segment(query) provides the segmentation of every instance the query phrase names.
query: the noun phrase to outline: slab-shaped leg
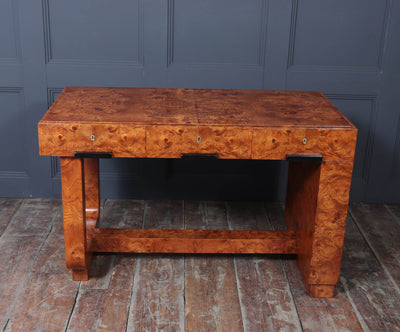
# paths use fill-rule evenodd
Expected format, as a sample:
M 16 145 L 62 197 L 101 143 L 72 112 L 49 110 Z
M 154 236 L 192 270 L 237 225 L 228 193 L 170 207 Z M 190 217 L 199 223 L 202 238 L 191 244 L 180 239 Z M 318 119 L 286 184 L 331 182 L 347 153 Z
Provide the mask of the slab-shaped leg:
M 332 161 L 314 162 L 300 161 L 298 162 L 290 162 L 289 167 L 288 185 L 285 214 L 285 220 L 289 230 L 297 230 L 298 244 L 298 265 L 308 292 L 313 297 L 331 297 L 334 293 L 334 287 L 339 277 L 345 228 L 347 214 L 349 194 L 353 165 L 353 161 Z
M 88 247 L 90 248 L 90 246 L 94 229 L 97 225 L 99 216 L 99 162 L 97 158 L 84 158 L 84 177 L 85 199 L 86 225 L 86 235 L 88 243 Z
M 65 254 L 67 267 L 72 269 L 73 280 L 88 280 L 88 271 L 89 259 L 87 251 L 86 238 L 85 211 L 84 190 L 84 173 L 83 160 L 79 158 L 73 158 L 61 157 L 62 190 L 64 227 Z

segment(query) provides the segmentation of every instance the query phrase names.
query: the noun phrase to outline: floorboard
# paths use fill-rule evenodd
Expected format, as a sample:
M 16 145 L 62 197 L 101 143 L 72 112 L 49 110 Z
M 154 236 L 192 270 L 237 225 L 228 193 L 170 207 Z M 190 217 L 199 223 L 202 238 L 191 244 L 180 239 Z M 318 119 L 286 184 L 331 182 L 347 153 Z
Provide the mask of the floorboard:
M 358 228 L 367 242 L 369 246 L 383 267 L 389 278 L 392 279 L 393 288 L 400 294 L 400 226 L 389 210 L 383 205 L 367 204 L 359 204 L 350 206 L 350 213 Z
M 396 222 L 400 225 L 400 205 L 385 205 L 385 206 Z
M 181 331 L 184 327 L 184 262 L 183 255 L 140 255 L 137 269 L 135 275 L 135 281 L 130 308 L 128 324 L 128 331 Z M 184 226 L 183 211 L 183 202 L 177 201 L 148 201 L 145 207 L 143 225 L 144 228 L 159 228 L 166 229 L 171 228 L 182 229 Z
M 11 220 L 15 213 L 18 209 L 22 202 L 22 199 L 14 199 L 0 198 L 0 238 L 1 236 Z
M 68 327 L 69 331 L 124 331 L 126 327 L 127 323 L 132 291 L 134 280 L 134 272 L 137 262 L 137 256 L 123 254 L 119 255 L 99 254 L 93 255 L 92 268 L 89 281 L 80 283 L 80 287 L 77 299 L 71 317 Z M 143 218 L 144 202 L 131 200 L 106 200 L 101 207 L 101 215 L 99 226 L 103 227 L 140 228 L 143 223 Z
M 0 198 L 0 331 L 258 331 L 400 331 L 400 241 L 400 205 L 354 204 L 349 208 L 340 281 L 336 287 L 334 297 L 329 299 L 312 299 L 307 294 L 293 256 L 273 255 L 176 255 L 94 254 L 88 282 L 71 281 L 71 274 L 65 266 L 64 256 L 61 201 L 50 199 L 16 199 Z M 237 229 L 284 229 L 283 205 L 279 203 L 244 202 L 166 201 L 101 200 L 101 227 L 136 228 Z
M 8 325 L 8 331 L 50 331 L 59 329 L 62 330 L 66 328 L 70 315 L 79 287 L 79 283 L 72 281 L 70 274 L 65 265 L 64 247 L 59 244 L 63 242 L 63 232 L 61 208 L 57 215 L 51 232 L 45 241 L 32 268 L 28 278 L 10 315 L 10 322 Z
M 186 255 L 185 264 L 185 296 L 186 326 L 188 331 L 243 331 L 243 326 L 233 261 L 232 256 L 224 255 Z M 228 229 L 226 214 L 224 202 L 185 201 L 185 213 L 186 229 Z
M 61 210 L 61 202 L 56 200 L 36 200 L 24 200 L 5 230 L 0 240 L 0 303 L 0 330 L 4 330 L 7 325 L 8 330 L 15 323 L 11 318 L 12 312 L 19 297 L 23 292 L 27 284 L 32 278 L 31 272 L 39 256 L 41 249 L 49 234 L 57 217 Z M 26 316 L 29 321 L 29 313 Z
M 282 263 L 278 257 L 270 255 L 266 256 L 260 255 L 243 255 L 234 258 L 236 274 L 240 298 L 240 302 L 245 330 L 248 331 L 297 331 L 301 330 L 301 326 L 294 302 Z M 228 218 L 230 229 L 266 230 L 271 229 L 266 217 L 266 211 L 263 202 L 227 202 Z M 242 216 L 246 216 L 245 220 Z

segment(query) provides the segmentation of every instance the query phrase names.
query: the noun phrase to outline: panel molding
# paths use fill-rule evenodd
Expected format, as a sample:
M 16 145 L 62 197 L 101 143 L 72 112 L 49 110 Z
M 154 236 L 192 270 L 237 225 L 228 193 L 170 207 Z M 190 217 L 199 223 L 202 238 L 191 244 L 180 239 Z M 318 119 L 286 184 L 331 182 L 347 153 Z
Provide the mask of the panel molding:
M 0 171 L 0 179 L 1 181 L 8 180 L 28 180 L 31 178 L 26 170 L 23 171 Z M 21 87 L 0 87 L 0 93 L 9 93 L 22 94 L 23 92 L 23 88 Z M 22 100 L 18 101 L 21 103 L 20 107 L 23 108 L 23 102 Z
M 52 47 L 51 42 L 50 23 L 49 2 L 49 0 L 42 0 L 42 10 L 43 26 L 44 44 L 45 58 L 45 62 L 46 64 L 50 62 L 52 58 Z
M 289 69 L 294 66 L 294 56 L 295 48 L 296 32 L 297 28 L 298 8 L 298 0 L 292 0 L 292 7 L 291 16 L 290 29 L 288 52 L 288 58 L 287 69 Z
M 60 165 L 60 161 L 59 157 L 55 157 L 54 156 L 50 157 L 50 166 L 51 178 L 54 179 L 61 179 Z
M 380 41 L 381 40 L 379 52 L 377 66 L 380 72 L 383 72 L 383 60 L 385 53 L 387 41 L 388 40 L 389 28 L 391 17 L 391 11 L 393 0 L 386 0 L 385 4 L 385 8 L 384 21 L 381 37 Z
M 30 178 L 29 174 L 25 171 L 0 171 L 0 180 L 7 180 L 11 179 L 26 180 L 30 179 Z
M 48 88 L 47 91 L 47 105 L 49 109 L 52 104 L 53 104 L 56 98 L 55 99 L 55 95 L 61 93 L 63 89 L 64 88 Z
M 98 60 L 76 59 L 54 59 L 52 52 L 51 26 L 50 23 L 50 0 L 42 0 L 42 10 L 44 42 L 45 56 L 45 64 L 70 65 L 78 65 L 94 66 L 122 65 L 143 69 L 144 65 L 144 22 L 143 18 L 144 14 L 144 0 L 138 0 L 138 50 L 137 59 L 129 60 Z
M 331 100 L 346 100 L 371 101 L 371 110 L 368 129 L 367 134 L 366 145 L 364 153 L 364 162 L 362 166 L 361 177 L 362 181 L 367 183 L 369 178 L 372 158 L 373 148 L 375 135 L 375 131 L 377 118 L 377 114 L 378 96 L 376 95 L 347 94 L 332 94 L 326 93 L 325 95 Z
M 385 10 L 380 41 L 376 66 L 334 66 L 312 65 L 294 65 L 295 55 L 296 34 L 298 15 L 299 0 L 292 0 L 292 12 L 291 16 L 288 58 L 287 69 L 291 71 L 299 71 L 320 72 L 325 71 L 368 72 L 376 72 L 383 73 L 383 60 L 388 34 L 391 15 L 392 0 L 385 0 Z
M 22 87 L 0 87 L 0 93 L 22 93 L 23 89 Z
M 52 156 L 51 158 L 50 156 L 50 175 L 52 179 L 57 178 L 55 179 L 59 179 L 61 178 L 60 169 L 60 165 L 59 158 L 57 157 Z M 49 107 L 54 103 L 56 94 L 60 94 L 63 89 L 64 88 L 48 88 L 47 91 L 47 108 L 51 108 Z
M 15 52 L 16 56 L 12 58 L 0 58 L 0 65 L 21 65 L 22 63 L 22 52 L 20 34 L 19 25 L 20 27 L 19 16 L 19 6 L 18 1 L 16 1 L 12 0 L 12 14 L 11 12 L 13 27 L 13 35 L 15 43 Z
M 391 172 L 394 177 L 396 176 L 400 176 L 400 114 L 397 121 L 397 127 L 396 132 L 394 149 L 392 167 L 392 172 Z
M 173 0 L 168 0 L 167 3 L 167 61 L 166 65 L 167 67 L 171 66 L 174 61 L 173 53 L 174 37 L 174 9 L 175 1 Z
M 258 62 L 253 64 L 247 64 L 232 62 L 177 62 L 174 58 L 174 26 L 175 0 L 167 0 L 167 51 L 166 64 L 167 68 L 173 66 L 177 66 L 195 70 L 228 70 L 232 69 L 239 70 L 262 70 L 265 65 L 267 38 L 268 17 L 269 5 L 269 0 L 261 0 L 260 23 L 260 36 L 258 46 Z

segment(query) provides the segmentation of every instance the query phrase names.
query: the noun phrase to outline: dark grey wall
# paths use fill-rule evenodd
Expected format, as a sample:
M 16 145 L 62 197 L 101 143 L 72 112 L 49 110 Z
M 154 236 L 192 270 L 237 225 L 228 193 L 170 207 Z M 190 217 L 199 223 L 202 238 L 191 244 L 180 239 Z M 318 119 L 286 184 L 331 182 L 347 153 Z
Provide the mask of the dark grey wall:
M 352 188 L 352 200 L 400 203 L 400 97 L 400 2 L 391 0 L 115 0 L 81 0 L 55 1 L 1 0 L 0 8 L 0 196 L 60 196 L 59 164 L 56 158 L 38 157 L 36 124 L 64 86 L 117 86 L 317 90 L 324 92 L 360 129 Z M 285 190 L 286 166 L 284 162 L 215 161 L 198 163 L 176 160 L 102 160 L 102 197 L 246 199 L 283 199 Z

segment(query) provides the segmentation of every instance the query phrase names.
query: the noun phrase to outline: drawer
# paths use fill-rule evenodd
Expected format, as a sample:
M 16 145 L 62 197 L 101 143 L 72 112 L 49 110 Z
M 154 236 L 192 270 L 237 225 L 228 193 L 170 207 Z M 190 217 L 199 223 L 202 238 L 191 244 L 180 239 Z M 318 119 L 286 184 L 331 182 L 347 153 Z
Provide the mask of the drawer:
M 337 129 L 284 129 L 272 129 L 254 128 L 253 134 L 252 159 L 272 159 L 285 160 L 287 154 L 321 154 L 325 160 L 353 160 L 354 156 L 357 133 L 356 129 L 341 130 Z
M 111 152 L 113 153 L 113 157 L 145 157 L 145 126 L 119 125 L 108 125 L 93 125 L 93 132 L 95 137 L 94 144 L 96 151 Z
M 208 126 L 151 126 L 146 129 L 146 156 L 149 158 L 181 158 L 181 154 L 217 154 L 219 159 L 251 159 L 251 147 L 252 131 L 249 129 L 234 127 Z
M 100 124 L 99 125 L 81 124 L 73 124 L 69 125 L 63 124 L 42 124 L 38 126 L 39 134 L 39 149 L 41 155 L 56 156 L 66 156 L 64 157 L 74 156 L 75 151 L 84 152 L 112 152 L 113 157 L 145 157 L 145 127 L 141 126 Z

